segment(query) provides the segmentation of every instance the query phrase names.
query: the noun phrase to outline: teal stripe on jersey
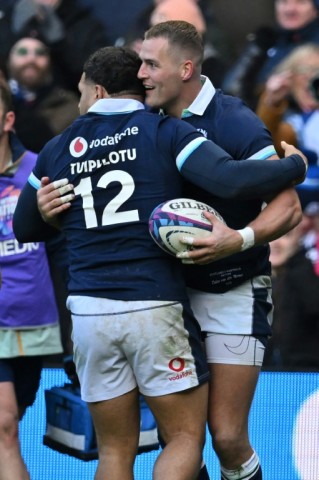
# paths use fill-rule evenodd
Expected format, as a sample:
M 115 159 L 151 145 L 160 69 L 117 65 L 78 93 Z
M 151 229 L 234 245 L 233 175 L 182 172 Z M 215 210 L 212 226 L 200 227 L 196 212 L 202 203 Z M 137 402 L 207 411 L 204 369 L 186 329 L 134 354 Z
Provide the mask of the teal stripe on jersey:
M 258 159 L 263 160 L 268 158 L 274 155 L 277 155 L 277 153 L 273 145 L 270 145 L 257 152 L 251 156 L 250 155 L 249 159 L 253 159 L 258 160 Z
M 39 189 L 41 185 L 41 181 L 32 173 L 31 173 L 28 179 L 28 183 L 34 188 L 37 190 Z
M 204 137 L 198 137 L 190 142 L 179 154 L 176 159 L 176 164 L 179 171 L 182 169 L 184 163 L 187 159 L 203 142 L 207 141 L 208 140 Z

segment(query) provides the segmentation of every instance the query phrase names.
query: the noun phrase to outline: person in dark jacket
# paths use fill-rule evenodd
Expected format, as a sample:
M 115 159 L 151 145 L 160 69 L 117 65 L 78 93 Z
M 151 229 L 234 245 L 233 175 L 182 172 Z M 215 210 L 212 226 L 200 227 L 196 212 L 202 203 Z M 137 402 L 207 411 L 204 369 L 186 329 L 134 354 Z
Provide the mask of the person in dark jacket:
M 19 0 L 3 11 L 3 16 L 0 20 L 0 57 L 7 58 L 10 49 L 15 41 L 23 36 L 29 36 L 41 39 L 50 47 L 54 76 L 56 82 L 77 92 L 78 79 L 81 75 L 84 62 L 89 55 L 100 47 L 110 44 L 110 40 L 105 32 L 105 27 L 92 15 L 90 10 L 79 4 L 77 0 Z
M 305 255 L 305 250 L 302 244 L 302 229 L 301 224 L 280 238 L 270 243 L 271 251 L 270 260 L 272 264 L 273 298 L 274 306 L 273 335 L 266 349 L 264 367 L 277 367 L 289 370 L 307 370 L 318 371 L 319 365 L 319 351 L 318 347 L 319 329 L 319 279 L 314 270 L 312 262 Z
M 46 142 L 66 128 L 78 115 L 78 106 L 79 96 L 71 90 L 55 85 L 52 74 L 50 51 L 46 45 L 38 39 L 30 37 L 26 37 L 17 41 L 10 50 L 7 69 L 9 83 L 13 98 L 13 103 L 16 116 L 15 129 L 21 140 L 28 149 L 38 153 Z
M 319 44 L 319 0 L 275 0 L 274 4 L 276 24 L 274 28 L 262 26 L 253 33 L 248 34 L 247 43 L 242 53 L 229 71 L 225 75 L 222 86 L 224 92 L 241 97 L 251 108 L 255 109 L 256 103 L 266 81 L 276 66 L 297 47 L 309 43 Z

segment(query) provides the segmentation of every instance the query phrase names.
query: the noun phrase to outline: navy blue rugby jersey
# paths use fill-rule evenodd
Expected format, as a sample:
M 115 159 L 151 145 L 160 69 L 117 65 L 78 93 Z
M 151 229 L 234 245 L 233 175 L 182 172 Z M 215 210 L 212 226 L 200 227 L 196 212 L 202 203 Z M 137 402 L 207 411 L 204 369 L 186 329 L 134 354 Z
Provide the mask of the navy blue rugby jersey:
M 301 158 L 292 158 L 284 162 L 270 162 L 264 173 L 258 161 L 244 165 L 234 160 L 216 145 L 208 141 L 194 128 L 179 120 L 152 114 L 145 111 L 141 103 L 131 100 L 107 99 L 97 101 L 87 114 L 78 118 L 68 129 L 48 143 L 40 153 L 35 168 L 29 178 L 30 189 L 39 187 L 41 176 L 47 176 L 53 181 L 66 177 L 75 187 L 75 198 L 70 209 L 62 215 L 62 229 L 67 239 L 70 267 L 69 293 L 121 299 L 152 299 L 177 300 L 185 298 L 180 263 L 160 250 L 150 237 L 148 230 L 148 218 L 153 209 L 163 201 L 182 196 L 182 176 L 215 194 L 229 196 L 248 191 L 252 194 L 270 184 L 264 179 L 273 178 L 276 170 L 279 181 L 286 176 L 279 173 L 288 166 L 288 172 L 301 174 L 304 168 Z M 16 212 L 23 210 L 28 202 L 22 191 Z M 17 228 L 23 229 L 23 222 L 17 222 Z M 248 182 L 246 176 L 248 170 Z
M 148 218 L 155 206 L 167 199 L 181 196 L 181 178 L 174 159 L 190 141 L 200 136 L 192 129 L 180 132 L 177 124 L 157 121 L 155 115 L 138 110 L 132 114 L 123 112 L 113 115 L 105 115 L 90 113 L 78 118 L 63 134 L 49 142 L 39 155 L 37 164 L 29 181 L 48 175 L 52 181 L 65 177 L 74 184 L 76 196 L 71 207 L 62 217 L 62 229 L 66 236 L 69 253 L 70 273 L 69 290 L 71 294 L 85 295 L 127 300 L 186 300 L 186 294 L 179 261 L 163 252 L 152 240 L 148 231 Z
M 183 120 L 192 125 L 202 133 L 207 138 L 215 142 L 235 159 L 247 159 L 251 158 L 263 160 L 276 154 L 270 134 L 262 122 L 240 99 L 223 94 L 220 90 L 215 90 L 208 78 L 197 98 L 185 113 Z M 204 266 L 184 265 L 184 272 L 187 285 L 193 288 L 209 292 L 220 293 L 227 291 L 254 276 L 263 274 L 270 275 L 269 247 L 268 244 L 255 247 Z M 236 229 L 243 228 L 260 213 L 263 201 L 261 195 L 251 199 L 226 199 L 211 194 L 187 182 L 184 186 L 184 194 L 192 198 L 203 201 L 212 206 L 221 214 L 229 226 Z

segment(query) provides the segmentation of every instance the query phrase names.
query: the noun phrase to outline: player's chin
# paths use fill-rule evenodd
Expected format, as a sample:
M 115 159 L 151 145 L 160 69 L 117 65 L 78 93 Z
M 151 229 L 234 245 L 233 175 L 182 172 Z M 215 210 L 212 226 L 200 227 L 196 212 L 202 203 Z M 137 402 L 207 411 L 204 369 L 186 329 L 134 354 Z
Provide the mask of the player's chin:
M 145 102 L 149 107 L 156 108 L 160 108 L 159 102 L 157 100 L 153 90 L 146 90 L 146 93 Z

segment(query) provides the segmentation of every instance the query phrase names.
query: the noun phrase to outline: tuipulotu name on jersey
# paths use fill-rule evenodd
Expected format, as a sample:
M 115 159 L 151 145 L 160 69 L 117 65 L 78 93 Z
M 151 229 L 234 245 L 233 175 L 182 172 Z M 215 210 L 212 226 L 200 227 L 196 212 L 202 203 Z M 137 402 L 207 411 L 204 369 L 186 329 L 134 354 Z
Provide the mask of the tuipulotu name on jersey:
M 112 164 L 116 164 L 120 162 L 124 162 L 127 160 L 135 160 L 137 156 L 136 153 L 136 148 L 121 150 L 117 151 L 113 151 L 109 153 L 108 158 L 98 159 L 90 159 L 83 162 L 71 163 L 70 166 L 71 170 L 71 174 L 78 174 L 87 172 L 91 172 L 100 168 L 104 166 Z

